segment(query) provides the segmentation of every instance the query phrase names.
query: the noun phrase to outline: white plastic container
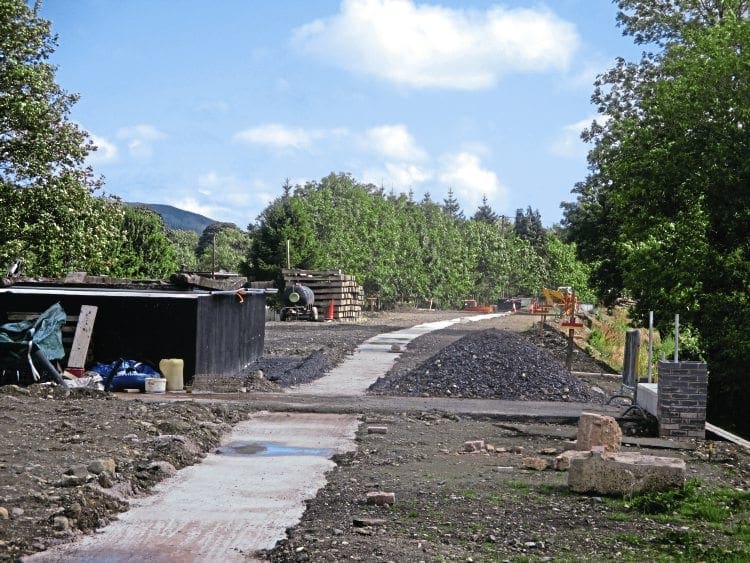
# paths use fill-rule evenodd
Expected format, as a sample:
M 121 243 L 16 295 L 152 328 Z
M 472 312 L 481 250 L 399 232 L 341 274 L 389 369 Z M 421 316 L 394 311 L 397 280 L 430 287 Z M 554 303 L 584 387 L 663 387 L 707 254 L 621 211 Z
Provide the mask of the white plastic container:
M 163 378 L 145 378 L 145 393 L 165 393 L 167 384 L 167 380 Z

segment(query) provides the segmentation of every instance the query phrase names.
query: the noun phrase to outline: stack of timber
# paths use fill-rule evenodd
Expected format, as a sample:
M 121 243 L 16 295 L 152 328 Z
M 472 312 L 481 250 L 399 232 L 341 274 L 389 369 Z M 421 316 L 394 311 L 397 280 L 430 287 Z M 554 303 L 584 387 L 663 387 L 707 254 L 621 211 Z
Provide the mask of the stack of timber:
M 315 305 L 318 309 L 321 318 L 325 318 L 329 309 L 329 304 L 333 301 L 334 306 L 333 319 L 344 321 L 356 321 L 360 319 L 362 313 L 364 300 L 364 289 L 357 284 L 354 276 L 344 274 L 339 270 L 315 270 L 283 269 L 282 272 L 286 286 L 297 284 L 308 286 L 313 291 L 315 298 Z

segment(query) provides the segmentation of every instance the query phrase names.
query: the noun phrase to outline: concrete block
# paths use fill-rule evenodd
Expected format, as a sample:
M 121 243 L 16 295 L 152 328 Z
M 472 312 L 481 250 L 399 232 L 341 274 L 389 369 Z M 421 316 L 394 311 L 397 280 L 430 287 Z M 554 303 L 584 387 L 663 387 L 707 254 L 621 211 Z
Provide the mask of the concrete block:
M 601 494 L 626 495 L 639 493 L 663 491 L 683 487 L 687 468 L 684 460 L 674 458 L 644 455 L 637 453 L 609 453 L 599 450 L 583 453 L 572 458 L 568 475 L 568 484 L 572 491 L 584 493 L 589 492 Z
M 560 454 L 555 458 L 553 466 L 555 470 L 560 471 L 567 471 L 570 466 L 571 459 L 579 455 L 586 455 L 589 453 L 576 450 L 566 450 Z
M 605 450 L 610 452 L 621 451 L 622 431 L 614 418 L 609 416 L 585 412 L 580 415 L 577 434 L 576 449 L 580 451 L 590 450 L 594 447 L 599 446 L 603 446 Z
M 658 391 L 657 390 L 658 385 L 654 383 L 638 383 L 637 400 L 637 405 L 644 409 L 647 412 L 654 416 L 657 415 Z

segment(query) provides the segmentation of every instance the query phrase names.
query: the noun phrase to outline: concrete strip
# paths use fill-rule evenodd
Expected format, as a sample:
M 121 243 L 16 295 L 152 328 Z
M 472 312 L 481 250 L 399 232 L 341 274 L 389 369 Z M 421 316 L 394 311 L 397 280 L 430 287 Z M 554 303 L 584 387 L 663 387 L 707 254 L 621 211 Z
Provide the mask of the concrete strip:
M 353 440 L 358 424 L 356 415 L 259 413 L 250 420 L 236 425 L 232 433 L 223 441 L 222 454 L 209 454 L 202 463 L 185 469 L 156 487 L 152 496 L 135 501 L 134 507 L 96 535 L 84 537 L 79 543 L 34 555 L 24 560 L 31 562 L 75 561 L 117 562 L 164 562 L 247 561 L 256 550 L 272 548 L 285 534 L 285 529 L 296 524 L 304 511 L 304 500 L 312 498 L 325 483 L 325 473 L 333 468 L 332 455 L 357 449 Z
M 426 323 L 412 327 L 378 335 L 367 340 L 358 347 L 354 354 L 323 377 L 315 381 L 288 389 L 288 394 L 329 395 L 362 395 L 380 377 L 386 374 L 391 368 L 400 354 L 393 351 L 393 345 L 405 346 L 417 337 L 430 332 L 447 328 L 457 323 L 472 322 L 505 316 L 510 313 L 494 313 Z

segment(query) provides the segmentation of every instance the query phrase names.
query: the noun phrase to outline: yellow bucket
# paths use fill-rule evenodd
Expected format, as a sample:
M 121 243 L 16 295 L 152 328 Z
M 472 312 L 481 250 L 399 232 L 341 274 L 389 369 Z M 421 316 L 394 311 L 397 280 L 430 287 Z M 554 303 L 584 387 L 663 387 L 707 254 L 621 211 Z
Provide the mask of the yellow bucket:
M 183 379 L 183 371 L 184 363 L 183 359 L 162 359 L 159 363 L 159 368 L 161 372 L 166 379 L 166 391 L 182 391 L 184 386 Z

